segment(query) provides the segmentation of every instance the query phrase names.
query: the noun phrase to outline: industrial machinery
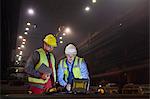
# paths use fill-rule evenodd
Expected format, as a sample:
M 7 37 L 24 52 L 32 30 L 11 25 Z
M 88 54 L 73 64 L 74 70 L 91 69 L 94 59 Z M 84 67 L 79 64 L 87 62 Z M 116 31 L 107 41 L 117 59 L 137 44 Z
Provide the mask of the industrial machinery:
M 150 94 L 150 88 L 149 84 L 145 85 L 139 85 L 131 83 L 124 85 L 123 90 L 122 88 L 122 93 L 125 94 L 140 94 L 141 95 L 146 94 Z
M 116 83 L 109 83 L 103 86 L 101 85 L 98 86 L 100 87 L 97 89 L 97 93 L 102 94 L 100 95 L 107 94 L 118 94 L 119 92 L 118 93 L 119 89 L 119 88 Z

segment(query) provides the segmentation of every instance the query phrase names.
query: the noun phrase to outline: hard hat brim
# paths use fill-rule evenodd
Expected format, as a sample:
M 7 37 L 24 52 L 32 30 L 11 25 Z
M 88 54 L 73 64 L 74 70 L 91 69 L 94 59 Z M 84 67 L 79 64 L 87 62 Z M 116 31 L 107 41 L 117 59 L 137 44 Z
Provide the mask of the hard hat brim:
M 50 46 L 55 47 L 57 47 L 57 43 L 51 44 L 53 43 L 49 44 L 44 40 L 46 39 L 42 40 L 45 41 L 43 42 Z

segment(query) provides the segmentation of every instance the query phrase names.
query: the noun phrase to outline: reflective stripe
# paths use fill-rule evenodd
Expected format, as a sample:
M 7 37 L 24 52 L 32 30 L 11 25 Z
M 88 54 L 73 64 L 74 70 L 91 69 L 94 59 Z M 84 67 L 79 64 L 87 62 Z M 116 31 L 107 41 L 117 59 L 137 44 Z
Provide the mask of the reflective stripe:
M 78 60 L 79 58 L 77 56 L 75 57 L 74 66 L 77 66 L 78 64 Z
M 62 60 L 62 65 L 64 72 L 65 78 L 64 76 L 66 83 L 68 80 L 67 79 L 69 74 L 68 71 L 67 67 L 68 69 L 68 67 L 66 63 L 66 58 Z
M 44 85 L 36 84 L 29 84 L 32 86 L 42 89 L 44 88 Z
M 50 54 L 50 58 L 52 63 L 52 67 L 54 79 L 54 82 L 56 82 L 56 74 L 55 63 L 55 59 L 53 54 L 51 52 Z
M 28 81 L 33 83 L 37 83 L 44 84 L 47 82 L 48 82 L 48 80 L 38 79 L 39 78 L 28 77 Z
M 79 61 L 80 66 L 83 60 L 83 58 L 80 58 Z
M 80 58 L 78 58 L 78 60 L 77 64 L 79 65 Z

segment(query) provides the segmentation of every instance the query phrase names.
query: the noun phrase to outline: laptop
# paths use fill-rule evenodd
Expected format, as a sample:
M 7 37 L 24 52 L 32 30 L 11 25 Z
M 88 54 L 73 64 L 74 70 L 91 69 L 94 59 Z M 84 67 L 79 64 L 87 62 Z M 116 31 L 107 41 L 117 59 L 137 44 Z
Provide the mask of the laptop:
M 89 91 L 89 86 L 90 80 L 88 79 L 73 79 L 72 87 L 72 91 L 74 94 L 79 93 L 87 93 L 88 89 Z

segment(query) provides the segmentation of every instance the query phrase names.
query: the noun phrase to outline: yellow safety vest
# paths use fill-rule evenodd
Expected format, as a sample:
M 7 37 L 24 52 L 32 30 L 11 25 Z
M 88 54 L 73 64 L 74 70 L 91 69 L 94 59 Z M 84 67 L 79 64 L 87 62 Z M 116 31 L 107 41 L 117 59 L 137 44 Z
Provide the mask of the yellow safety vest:
M 73 70 L 73 74 L 75 78 L 82 78 L 81 73 L 80 66 L 83 60 L 83 58 L 80 58 L 76 56 L 74 61 Z M 64 70 L 64 79 L 67 83 L 67 79 L 69 75 L 69 72 L 67 68 L 68 68 L 66 61 L 66 57 L 64 60 L 63 58 L 60 62 L 61 65 L 63 70 Z
M 38 51 L 40 55 L 40 59 L 38 63 L 35 67 L 35 70 L 38 70 L 41 65 L 44 64 L 48 67 L 49 67 L 49 64 L 45 51 L 41 48 L 36 51 Z M 29 77 L 28 76 L 28 81 L 34 83 L 44 84 L 47 83 L 48 80 L 44 80 L 39 78 Z M 50 53 L 50 57 L 52 64 L 52 69 L 54 77 L 54 82 L 56 82 L 56 76 L 55 63 L 55 59 L 52 53 Z

